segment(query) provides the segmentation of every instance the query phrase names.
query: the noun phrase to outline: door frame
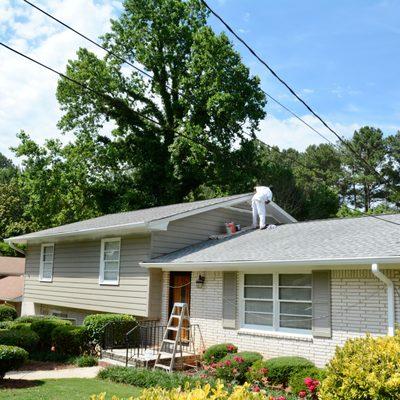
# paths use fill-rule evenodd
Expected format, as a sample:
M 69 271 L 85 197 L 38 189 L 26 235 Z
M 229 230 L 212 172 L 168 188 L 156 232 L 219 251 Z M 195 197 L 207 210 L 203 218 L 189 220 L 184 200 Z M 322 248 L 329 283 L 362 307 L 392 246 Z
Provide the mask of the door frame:
M 172 271 L 170 272 L 169 281 L 169 287 L 168 294 L 169 292 L 168 299 L 168 315 L 167 320 L 171 314 L 173 305 L 173 291 L 174 289 L 170 286 L 174 286 L 172 284 L 172 277 L 181 275 L 182 276 L 188 275 L 189 277 L 189 282 L 190 282 L 188 286 L 189 290 L 188 295 L 189 299 L 188 306 L 189 314 L 190 316 L 191 290 L 191 274 L 193 274 L 189 271 Z

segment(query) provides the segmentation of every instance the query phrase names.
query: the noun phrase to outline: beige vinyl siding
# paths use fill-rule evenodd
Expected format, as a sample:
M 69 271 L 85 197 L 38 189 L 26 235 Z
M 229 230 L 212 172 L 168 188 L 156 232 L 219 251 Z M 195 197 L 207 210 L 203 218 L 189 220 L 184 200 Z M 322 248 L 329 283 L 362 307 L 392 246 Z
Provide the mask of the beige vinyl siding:
M 155 257 L 172 252 L 191 245 L 208 239 L 212 235 L 225 233 L 225 222 L 233 221 L 236 224 L 240 224 L 242 227 L 251 225 L 252 217 L 250 213 L 236 210 L 220 208 L 213 210 L 173 221 L 169 223 L 167 231 L 152 232 L 152 257 Z
M 100 253 L 101 240 L 56 243 L 54 253 L 53 282 L 39 282 L 40 254 L 40 245 L 28 245 L 26 263 L 25 296 L 23 300 L 44 304 L 97 311 L 127 313 L 139 316 L 148 317 L 148 311 L 149 275 L 146 269 L 139 267 L 139 262 L 148 258 L 150 251 L 150 236 L 144 237 L 123 237 L 121 241 L 120 272 L 120 281 L 118 286 L 99 284 Z

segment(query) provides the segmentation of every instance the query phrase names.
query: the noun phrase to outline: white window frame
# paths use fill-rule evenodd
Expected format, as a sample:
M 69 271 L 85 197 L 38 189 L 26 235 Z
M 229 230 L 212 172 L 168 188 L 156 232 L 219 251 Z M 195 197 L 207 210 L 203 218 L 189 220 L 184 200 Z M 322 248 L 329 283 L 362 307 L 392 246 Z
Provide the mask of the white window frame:
M 54 243 L 43 243 L 41 246 L 40 261 L 39 280 L 39 281 L 44 282 L 51 282 L 53 281 L 54 261 L 54 257 L 55 247 Z M 51 262 L 51 276 L 52 277 L 48 278 L 43 277 L 44 266 L 44 262 L 43 258 L 44 254 L 44 249 L 47 247 L 52 247 L 53 249 L 53 256 Z
M 121 238 L 105 238 L 101 240 L 100 265 L 99 276 L 99 284 L 102 285 L 115 285 L 113 286 L 119 285 L 120 268 L 121 248 Z M 119 244 L 119 248 L 118 269 L 118 276 L 116 280 L 105 280 L 104 277 L 104 272 L 105 264 L 104 255 L 105 243 L 109 243 L 110 242 L 118 242 Z
M 297 271 L 295 272 L 289 272 L 285 273 L 275 272 L 242 272 L 239 276 L 239 314 L 240 328 L 247 330 L 280 333 L 278 332 L 296 334 L 309 336 L 312 332 L 312 329 L 304 329 L 280 327 L 280 304 L 281 300 L 279 298 L 279 275 L 288 275 L 297 274 L 312 275 L 309 272 Z M 272 287 L 273 297 L 272 301 L 273 303 L 273 326 L 268 326 L 249 324 L 245 324 L 245 299 L 244 294 L 245 290 L 244 279 L 244 275 L 259 274 L 272 275 L 273 281 Z M 308 303 L 308 301 L 312 307 L 312 300 L 289 301 L 295 303 L 295 302 Z M 311 300 L 312 298 L 312 284 L 311 287 Z M 297 286 L 292 287 L 297 289 Z

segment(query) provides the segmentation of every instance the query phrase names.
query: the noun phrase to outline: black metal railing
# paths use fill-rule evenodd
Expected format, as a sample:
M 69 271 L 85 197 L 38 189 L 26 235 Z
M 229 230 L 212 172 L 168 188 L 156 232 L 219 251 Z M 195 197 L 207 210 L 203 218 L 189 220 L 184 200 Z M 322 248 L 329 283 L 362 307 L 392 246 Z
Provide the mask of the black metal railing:
M 126 351 L 126 367 L 131 359 L 135 359 L 136 361 L 140 360 L 146 363 L 146 361 L 154 358 L 157 354 L 160 348 L 160 345 L 166 329 L 166 326 L 160 325 L 158 320 L 148 320 L 146 321 L 140 321 L 137 326 L 126 333 L 125 341 Z
M 124 349 L 126 345 L 126 336 L 127 332 L 131 331 L 138 327 L 138 322 L 135 326 L 132 330 L 132 323 L 130 320 L 129 324 L 125 323 L 121 323 L 120 321 L 110 321 L 105 325 L 102 343 L 102 349 L 105 350 Z M 132 334 L 131 341 L 133 342 L 134 337 Z

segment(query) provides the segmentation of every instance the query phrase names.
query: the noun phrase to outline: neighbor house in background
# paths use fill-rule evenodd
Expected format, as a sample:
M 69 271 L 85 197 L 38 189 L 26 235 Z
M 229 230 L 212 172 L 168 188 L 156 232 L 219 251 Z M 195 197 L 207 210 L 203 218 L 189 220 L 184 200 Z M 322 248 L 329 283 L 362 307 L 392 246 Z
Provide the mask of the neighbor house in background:
M 0 304 L 7 303 L 16 308 L 19 316 L 21 312 L 21 307 L 24 285 L 25 258 L 17 257 L 4 257 L 0 256 Z
M 331 357 L 335 348 L 349 338 L 366 334 L 392 334 L 395 322 L 400 320 L 399 298 L 394 294 L 400 280 L 399 227 L 371 217 L 298 222 L 273 202 L 268 207 L 268 222 L 278 225 L 274 230 L 245 230 L 229 236 L 224 235 L 226 222 L 232 221 L 244 227 L 251 225 L 250 194 L 222 198 L 109 215 L 9 239 L 10 244 L 27 244 L 26 280 L 23 312 L 40 314 L 57 313 L 81 322 L 84 316 L 93 312 L 114 312 L 129 313 L 144 319 L 158 319 L 164 325 L 174 302 L 189 303 L 192 323 L 199 324 L 206 345 L 229 341 L 239 346 L 241 350 L 256 350 L 268 357 L 280 355 L 302 355 L 322 366 Z M 400 223 L 400 215 L 389 215 L 382 218 Z

